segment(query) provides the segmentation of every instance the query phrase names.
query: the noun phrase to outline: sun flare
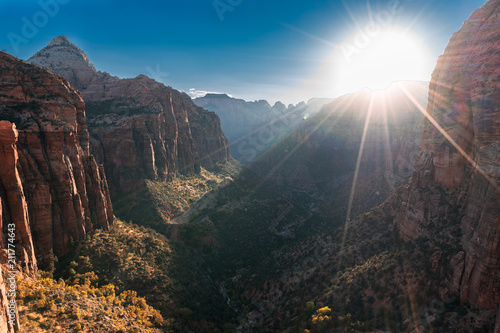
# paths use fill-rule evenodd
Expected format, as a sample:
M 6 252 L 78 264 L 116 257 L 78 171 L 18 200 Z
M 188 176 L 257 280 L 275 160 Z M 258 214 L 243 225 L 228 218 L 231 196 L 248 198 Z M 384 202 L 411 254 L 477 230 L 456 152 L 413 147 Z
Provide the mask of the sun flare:
M 366 87 L 374 91 L 386 89 L 392 82 L 406 80 L 430 80 L 429 74 L 434 65 L 425 45 L 419 37 L 409 32 L 403 32 L 403 30 L 393 29 L 382 31 L 375 36 L 369 37 L 365 35 L 361 43 L 354 35 L 352 44 L 344 44 L 342 50 L 336 54 L 336 61 L 335 78 L 337 91 L 344 93 L 356 91 Z

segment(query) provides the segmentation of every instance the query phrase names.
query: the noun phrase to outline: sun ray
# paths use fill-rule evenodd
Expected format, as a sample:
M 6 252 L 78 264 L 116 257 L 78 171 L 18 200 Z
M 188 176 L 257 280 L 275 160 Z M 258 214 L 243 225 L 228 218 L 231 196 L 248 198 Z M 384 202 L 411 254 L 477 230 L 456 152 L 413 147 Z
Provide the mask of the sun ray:
M 373 110 L 373 94 L 371 95 L 368 110 L 365 121 L 363 132 L 356 165 L 352 186 L 349 199 L 346 218 L 344 226 L 341 247 L 341 251 L 343 251 L 345 244 L 348 229 L 350 220 L 350 216 L 356 187 L 357 183 L 357 179 L 361 162 L 364 146 L 368 130 L 370 122 L 371 115 Z M 338 266 L 340 267 L 342 259 L 340 258 Z
M 324 39 L 316 36 L 303 30 L 297 28 L 293 26 L 283 22 L 278 22 L 282 25 L 287 28 L 291 30 L 299 33 L 324 44 L 330 46 L 335 47 L 336 45 L 327 40 Z
M 385 93 L 383 96 L 382 109 L 383 115 L 382 113 L 384 124 L 384 133 L 386 138 L 385 143 L 386 150 L 388 155 L 389 166 L 389 170 L 394 174 L 393 156 L 392 153 L 390 138 L 389 128 L 389 124 L 387 112 L 388 111 L 387 102 L 387 96 Z M 391 185 L 391 190 L 394 190 L 392 183 Z
M 340 104 L 336 105 L 334 109 L 325 116 L 325 118 L 318 122 L 311 131 L 307 133 L 301 141 L 297 143 L 297 144 L 291 151 L 286 154 L 282 160 L 278 163 L 264 176 L 259 184 L 255 187 L 255 191 L 262 186 L 265 182 L 269 180 L 272 175 L 297 151 L 318 129 L 330 116 L 340 110 L 341 110 L 341 114 L 345 113 L 346 111 L 354 101 L 354 96 L 350 96 L 348 99 L 340 101 Z
M 342 0 L 342 3 L 350 18 L 354 25 L 358 30 L 361 29 L 362 29 L 362 24 L 359 23 L 356 17 L 347 4 L 345 0 Z

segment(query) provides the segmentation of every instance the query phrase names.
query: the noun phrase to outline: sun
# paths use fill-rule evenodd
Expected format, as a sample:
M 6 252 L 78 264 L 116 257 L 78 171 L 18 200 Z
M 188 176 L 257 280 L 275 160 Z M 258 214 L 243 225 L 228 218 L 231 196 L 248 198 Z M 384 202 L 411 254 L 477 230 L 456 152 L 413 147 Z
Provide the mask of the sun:
M 336 90 L 342 93 L 353 92 L 366 87 L 374 91 L 384 90 L 393 82 L 407 80 L 425 81 L 430 80 L 430 75 L 434 66 L 426 46 L 419 37 L 410 32 L 393 28 L 381 32 L 374 36 L 361 35 L 361 39 L 353 35 L 353 42 L 349 44 L 343 44 L 335 57 L 336 68 L 334 72 L 336 86 Z

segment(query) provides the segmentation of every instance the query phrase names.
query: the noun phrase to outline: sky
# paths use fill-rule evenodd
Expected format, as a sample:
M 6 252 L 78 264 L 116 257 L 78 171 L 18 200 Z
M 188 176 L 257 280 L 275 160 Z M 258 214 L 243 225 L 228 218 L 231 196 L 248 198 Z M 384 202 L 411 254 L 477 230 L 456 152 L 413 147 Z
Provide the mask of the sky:
M 373 90 L 382 89 L 394 80 L 417 80 L 428 81 L 438 58 L 443 52 L 452 34 L 458 30 L 473 11 L 484 4 L 486 0 L 347 0 L 343 1 L 311 0 L 140 0 L 0 0 L 0 48 L 17 57 L 26 60 L 49 43 L 52 38 L 63 34 L 83 50 L 97 69 L 124 78 L 145 74 L 167 85 L 195 96 L 202 96 L 207 92 L 226 93 L 234 97 L 251 101 L 265 99 L 271 102 L 297 103 L 315 97 L 335 97 L 367 86 Z

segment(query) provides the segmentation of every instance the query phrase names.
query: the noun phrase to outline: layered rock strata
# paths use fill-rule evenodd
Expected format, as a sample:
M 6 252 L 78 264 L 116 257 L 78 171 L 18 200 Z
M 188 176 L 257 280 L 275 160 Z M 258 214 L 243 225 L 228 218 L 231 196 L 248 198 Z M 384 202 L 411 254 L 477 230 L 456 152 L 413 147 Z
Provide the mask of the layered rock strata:
M 37 263 L 47 264 L 53 255 L 62 255 L 68 252 L 71 244 L 97 228 L 107 229 L 113 222 L 113 214 L 106 179 L 103 170 L 89 153 L 89 141 L 85 113 L 85 105 L 79 93 L 71 87 L 66 80 L 37 67 L 26 63 L 4 53 L 0 53 L 0 185 L 2 237 L 0 247 L 6 249 L 8 224 L 14 224 L 16 231 L 15 241 L 17 260 L 32 271 L 36 270 Z

